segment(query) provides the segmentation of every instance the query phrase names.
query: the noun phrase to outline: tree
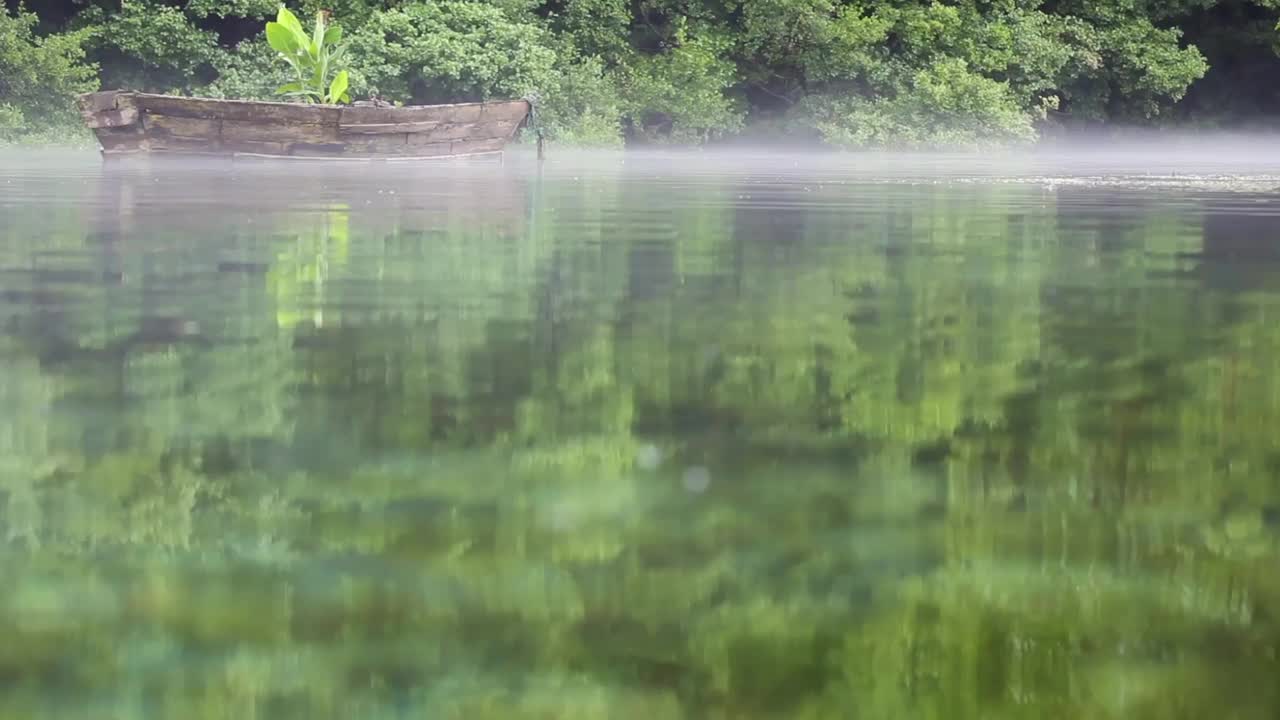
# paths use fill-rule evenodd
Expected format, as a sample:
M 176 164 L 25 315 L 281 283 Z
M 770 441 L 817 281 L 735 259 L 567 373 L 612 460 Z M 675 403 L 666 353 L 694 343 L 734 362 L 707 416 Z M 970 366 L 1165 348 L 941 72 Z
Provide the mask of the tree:
M 84 37 L 83 32 L 40 37 L 34 33 L 38 18 L 33 14 L 21 11 L 12 14 L 0 9 L 0 143 L 35 135 L 73 132 L 79 121 L 73 102 L 76 94 L 94 90 L 97 86 L 96 67 L 85 63 L 85 54 L 80 44 Z
M 326 4 L 352 41 L 353 93 L 374 92 L 399 102 L 443 102 L 534 93 L 542 98 L 546 133 L 555 140 L 609 145 L 621 142 L 712 142 L 744 131 L 848 147 L 969 145 L 1026 140 L 1045 124 L 1082 126 L 1246 119 L 1280 103 L 1267 80 L 1280 63 L 1270 50 L 1278 9 L 1272 0 L 1180 0 L 1173 2 L 998 0 L 542 0 L 336 0 L 290 0 L 289 5 L 306 14 Z M 125 0 L 119 3 L 42 3 L 36 35 L 50 39 L 81 32 L 68 46 L 83 45 L 104 86 L 263 99 L 283 78 L 260 34 L 262 19 L 275 12 L 274 0 Z

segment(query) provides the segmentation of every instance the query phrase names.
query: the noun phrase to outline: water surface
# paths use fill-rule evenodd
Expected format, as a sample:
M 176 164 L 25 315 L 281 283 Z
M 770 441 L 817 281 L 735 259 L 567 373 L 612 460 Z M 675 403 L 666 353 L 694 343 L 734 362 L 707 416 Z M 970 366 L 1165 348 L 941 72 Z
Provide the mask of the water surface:
M 1002 157 L 558 156 L 540 172 L 526 162 L 453 166 L 101 165 L 94 155 L 30 153 L 0 156 L 0 677 L 0 718 L 644 718 L 1267 718 L 1280 714 L 1280 195 L 1280 163 L 1204 153 L 1189 159 L 1135 155 Z

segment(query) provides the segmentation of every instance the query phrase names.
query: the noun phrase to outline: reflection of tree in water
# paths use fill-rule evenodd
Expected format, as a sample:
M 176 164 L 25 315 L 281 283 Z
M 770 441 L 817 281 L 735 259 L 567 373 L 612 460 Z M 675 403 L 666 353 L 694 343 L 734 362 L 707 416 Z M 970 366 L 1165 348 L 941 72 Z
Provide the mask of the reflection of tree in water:
M 1214 200 L 1203 216 L 1203 246 L 1184 256 L 1184 271 L 1196 277 L 1207 290 L 1232 295 L 1247 291 L 1272 291 L 1280 280 L 1280 219 L 1263 199 L 1246 198 L 1234 199 L 1223 198 Z M 1221 302 L 1219 323 L 1238 324 L 1250 311 L 1248 301 Z
M 834 717 L 856 710 L 870 717 L 1168 717 L 1230 707 L 1242 717 L 1271 717 L 1277 556 L 1274 421 L 1279 416 L 1273 296 L 1206 289 L 1166 270 L 1202 235 L 1192 218 L 1116 206 L 1111 229 L 1076 222 L 1024 188 L 820 188 L 805 193 L 808 212 L 753 206 L 735 186 L 669 192 L 621 177 L 591 187 L 547 178 L 536 214 L 525 214 L 520 182 L 494 191 L 506 213 L 465 205 L 463 192 L 428 183 L 370 210 L 340 191 L 313 210 L 210 222 L 198 242 L 175 240 L 158 217 L 140 209 L 117 244 L 121 283 L 65 282 L 50 306 L 5 304 L 8 379 L 0 387 L 0 449 L 15 457 L 3 487 L 5 530 L 17 540 L 0 564 L 20 585 L 0 607 L 0 623 L 24 650 L 0 649 L 0 674 L 120 702 L 123 714 L 259 714 L 376 717 L 391 705 L 440 717 Z M 123 649 L 66 672 L 65 650 L 72 642 Z M 39 598 L 82 595 L 87 609 L 53 623 Z M 1231 303 L 1248 309 L 1228 325 L 1200 322 Z M 35 250 L 4 236 L 5 257 L 29 258 Z M 34 690 L 0 709 L 44 707 Z M 75 251 L 84 228 L 58 241 Z M 40 457 L 68 456 L 41 470 Z
M 1274 213 L 1274 209 L 1266 207 L 1242 207 L 1239 201 L 1230 204 L 1220 201 L 1224 207 L 1206 212 L 1204 218 L 1204 255 L 1207 260 L 1273 262 L 1280 261 L 1280 217 Z

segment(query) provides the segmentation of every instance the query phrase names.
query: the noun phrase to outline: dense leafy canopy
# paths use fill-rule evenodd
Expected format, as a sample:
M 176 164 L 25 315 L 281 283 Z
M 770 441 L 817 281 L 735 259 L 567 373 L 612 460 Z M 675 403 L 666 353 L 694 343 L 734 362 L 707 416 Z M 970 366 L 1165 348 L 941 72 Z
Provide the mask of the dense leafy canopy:
M 74 94 L 96 89 L 95 68 L 85 64 L 81 44 L 84 35 L 78 33 L 64 34 L 43 38 L 35 36 L 36 16 L 26 13 L 8 14 L 0 11 L 0 141 L 71 125 L 77 120 L 69 99 Z
M 519 96 L 533 92 L 548 81 L 556 58 L 544 29 L 529 18 L 514 16 L 496 5 L 458 0 L 444 0 L 440 2 L 418 3 L 377 12 L 353 33 L 351 51 L 357 71 L 368 91 L 386 97 L 418 104 L 466 100 L 471 101 L 498 96 Z
M 1133 2 L 1118 0 L 670 0 L 291 0 L 288 4 L 303 15 L 329 8 L 351 42 L 352 92 L 403 102 L 435 102 L 537 93 L 544 101 L 546 130 L 558 140 L 594 144 L 645 141 L 702 142 L 741 133 L 823 140 L 837 146 L 966 144 L 1031 139 L 1046 125 L 1248 120 L 1280 108 L 1275 82 L 1274 28 L 1280 7 L 1274 0 L 1193 0 Z M 276 13 L 275 0 L 123 0 L 119 4 L 63 0 L 40 4 L 41 31 L 52 43 L 45 56 L 83 52 L 99 69 L 103 87 L 266 98 L 282 77 L 260 35 L 262 21 Z M 0 85 L 5 114 L 48 115 Z M 69 91 L 52 74 L 50 96 L 63 103 Z M 16 37 L 17 25 L 9 18 L 4 33 Z

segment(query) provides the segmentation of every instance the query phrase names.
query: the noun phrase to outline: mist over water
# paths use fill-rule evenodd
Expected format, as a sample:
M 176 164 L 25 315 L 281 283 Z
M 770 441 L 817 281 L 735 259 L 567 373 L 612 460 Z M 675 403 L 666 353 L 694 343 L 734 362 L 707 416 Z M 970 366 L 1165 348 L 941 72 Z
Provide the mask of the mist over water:
M 0 162 L 0 568 L 9 590 L 0 596 L 0 717 L 816 718 L 1275 717 L 1280 707 L 1280 331 L 1280 142 L 1262 137 L 1166 137 L 1060 142 L 1023 150 L 940 154 L 801 153 L 762 149 L 593 153 L 552 149 L 545 165 L 520 149 L 502 161 L 426 165 L 157 161 L 111 164 L 83 151 L 2 151 Z
M 1134 130 L 1128 133 L 1090 136 L 1079 134 L 1044 140 L 1035 145 L 946 151 L 838 151 L 737 144 L 696 150 L 652 147 L 620 151 L 572 149 L 552 145 L 543 172 L 553 174 L 629 170 L 650 175 L 684 176 L 746 173 L 784 178 L 874 181 L 905 179 L 928 181 L 979 178 L 998 180 L 1116 178 L 1138 182 L 1154 176 L 1248 181 L 1280 175 L 1280 134 Z M 37 149 L 5 148 L 2 165 L 5 178 L 97 176 L 102 166 L 96 152 L 79 149 Z M 302 167 L 330 166 L 319 174 L 329 177 L 339 173 L 368 179 L 372 175 L 395 176 L 437 173 L 398 163 L 347 163 L 304 162 Z M 161 161 L 125 161 L 120 164 L 145 173 L 156 167 L 218 173 L 227 171 L 226 161 L 189 158 L 168 158 Z M 241 159 L 236 170 L 269 177 L 282 173 L 298 177 L 297 166 Z M 531 147 L 518 146 L 507 152 L 505 166 L 530 173 L 537 167 Z M 492 160 L 471 163 L 491 165 Z M 335 174 L 335 166 L 346 170 Z

